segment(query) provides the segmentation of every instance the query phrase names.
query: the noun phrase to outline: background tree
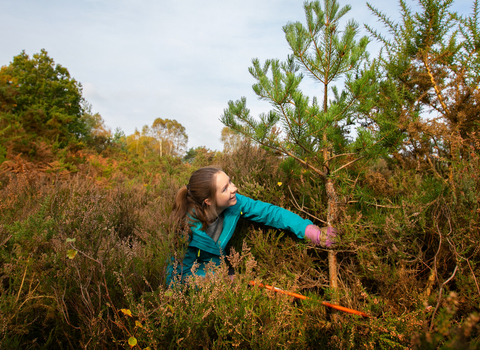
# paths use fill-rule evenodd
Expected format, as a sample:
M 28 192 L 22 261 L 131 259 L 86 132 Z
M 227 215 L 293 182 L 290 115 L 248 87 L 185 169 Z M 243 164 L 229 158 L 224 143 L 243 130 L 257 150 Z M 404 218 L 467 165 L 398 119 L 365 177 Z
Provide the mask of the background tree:
M 13 109 L 16 107 L 15 97 L 18 93 L 15 87 L 17 84 L 16 79 L 9 74 L 5 66 L 0 68 L 0 141 L 0 164 L 6 158 L 7 152 L 7 148 L 13 140 L 21 138 L 21 132 L 19 132 L 20 126 L 13 113 Z
M 185 128 L 176 120 L 156 118 L 153 123 L 151 129 L 153 137 L 156 139 L 160 156 L 164 155 L 181 156 L 185 153 L 188 140 Z
M 119 127 L 117 127 L 114 132 L 113 135 L 112 140 L 113 146 L 122 151 L 122 152 L 126 152 L 127 150 L 127 138 L 123 130 Z
M 92 106 L 84 100 L 83 107 L 84 112 L 81 119 L 81 123 L 84 125 L 85 133 L 80 139 L 87 147 L 93 147 L 97 152 L 101 152 L 113 145 L 113 134 L 110 128 L 106 125 L 104 120 L 99 113 L 92 113 Z
M 221 133 L 221 137 L 220 139 L 224 146 L 223 151 L 225 153 L 230 153 L 240 148 L 241 144 L 246 141 L 242 134 L 240 134 L 232 129 L 226 126 L 222 129 Z
M 126 139 L 127 147 L 127 151 L 133 154 L 139 154 L 139 147 L 141 135 L 137 128 L 135 128 L 135 132 L 132 134 L 127 136 Z
M 186 153 L 183 159 L 186 162 L 193 165 L 201 167 L 204 166 L 211 165 L 216 158 L 217 152 L 213 151 L 209 149 L 204 146 L 200 146 L 195 148 L 190 148 Z
M 156 118 L 150 128 L 147 124 L 143 126 L 141 132 L 135 129 L 135 133 L 126 137 L 126 142 L 128 151 L 146 157 L 151 154 L 155 154 L 160 157 L 165 155 L 177 157 L 181 157 L 185 152 L 188 139 L 185 129 L 182 125 L 175 120 Z
M 289 23 L 283 27 L 287 41 L 293 53 L 284 63 L 277 60 L 267 60 L 263 66 L 257 59 L 253 59 L 253 65 L 249 70 L 258 83 L 253 85 L 253 89 L 259 98 L 270 103 L 274 109 L 267 114 L 261 114 L 258 121 L 251 117 L 244 97 L 236 102 L 230 101 L 221 119 L 224 124 L 258 143 L 291 157 L 304 166 L 312 171 L 323 180 L 328 198 L 327 223 L 331 227 L 338 219 L 339 201 L 334 181 L 337 172 L 362 158 L 365 147 L 359 150 L 352 149 L 352 144 L 348 138 L 348 127 L 354 122 L 360 111 L 370 108 L 367 98 L 375 89 L 371 80 L 374 71 L 363 66 L 367 59 L 366 47 L 368 43 L 367 37 L 362 37 L 357 43 L 358 24 L 352 20 L 347 22 L 343 30 L 340 29 L 340 23 L 344 15 L 350 10 L 350 6 L 340 7 L 336 0 L 325 0 L 323 10 L 319 1 L 305 2 L 306 27 L 301 22 Z M 300 69 L 322 84 L 323 89 L 321 106 L 315 97 L 311 100 L 301 92 L 299 86 L 303 78 Z M 335 253 L 331 251 L 329 255 L 330 283 L 333 290 L 337 288 Z M 343 79 L 344 87 L 340 93 L 338 85 L 330 86 L 336 81 Z M 333 97 L 329 101 L 330 91 Z
M 78 139 L 86 134 L 86 129 L 82 119 L 83 112 L 82 103 L 83 99 L 81 84 L 71 77 L 67 69 L 56 63 L 49 57 L 46 51 L 42 49 L 40 53 L 36 54 L 31 58 L 23 51 L 20 55 L 14 57 L 13 61 L 7 66 L 2 68 L 2 75 L 10 76 L 9 81 L 15 81 L 14 105 L 9 114 L 11 121 L 18 124 L 28 135 L 28 139 L 41 138 L 51 141 L 56 141 L 62 146 L 67 145 L 69 141 Z
M 140 141 L 141 149 L 144 158 L 146 158 L 148 154 L 155 152 L 155 144 L 156 146 L 155 138 L 151 135 L 153 134 L 151 130 L 148 125 L 144 125 L 142 128 Z

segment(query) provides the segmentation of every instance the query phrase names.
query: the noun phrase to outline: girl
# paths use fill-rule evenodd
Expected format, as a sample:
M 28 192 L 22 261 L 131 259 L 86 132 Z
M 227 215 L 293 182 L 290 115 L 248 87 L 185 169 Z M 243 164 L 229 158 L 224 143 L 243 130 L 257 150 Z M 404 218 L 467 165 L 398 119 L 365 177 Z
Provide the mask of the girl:
M 205 265 L 212 260 L 215 264 L 220 265 L 220 258 L 233 234 L 238 221 L 241 216 L 250 220 L 268 225 L 278 229 L 291 231 L 299 238 L 307 238 L 315 244 L 325 247 L 332 247 L 336 236 L 335 231 L 332 227 L 320 229 L 309 220 L 303 219 L 298 215 L 277 206 L 248 198 L 237 193 L 237 189 L 230 179 L 222 170 L 212 167 L 204 167 L 194 172 L 191 176 L 188 184 L 178 191 L 173 207 L 172 217 L 177 222 L 188 225 L 191 232 L 191 236 L 185 257 L 176 272 L 180 274 L 180 281 L 184 281 L 185 277 L 192 275 L 191 268 L 196 261 L 199 265 L 196 274 L 205 277 Z M 168 267 L 167 286 L 171 283 L 173 276 L 173 265 Z

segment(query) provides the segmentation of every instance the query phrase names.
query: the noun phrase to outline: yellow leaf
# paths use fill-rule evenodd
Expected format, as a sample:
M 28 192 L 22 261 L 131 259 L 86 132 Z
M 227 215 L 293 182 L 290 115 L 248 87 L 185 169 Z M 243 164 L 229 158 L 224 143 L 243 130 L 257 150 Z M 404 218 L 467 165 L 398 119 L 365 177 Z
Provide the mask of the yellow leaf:
M 128 340 L 128 343 L 132 349 L 134 347 L 137 345 L 137 340 L 136 338 L 132 336 L 132 338 L 131 336 Z
M 67 257 L 70 259 L 74 259 L 77 254 L 77 251 L 73 249 L 69 249 L 68 251 L 67 249 Z
M 130 310 L 128 309 L 120 309 L 121 312 L 128 316 L 132 317 L 132 314 Z
M 135 322 L 135 326 L 141 328 L 143 328 L 143 326 L 137 319 Z

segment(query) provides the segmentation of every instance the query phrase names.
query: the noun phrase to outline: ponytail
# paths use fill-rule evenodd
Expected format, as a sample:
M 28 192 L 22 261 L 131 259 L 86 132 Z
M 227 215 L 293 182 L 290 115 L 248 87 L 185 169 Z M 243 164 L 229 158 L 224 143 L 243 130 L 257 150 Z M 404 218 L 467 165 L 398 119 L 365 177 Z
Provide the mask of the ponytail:
M 206 230 L 209 224 L 215 220 L 217 216 L 216 211 L 216 175 L 223 170 L 212 167 L 204 167 L 194 172 L 190 178 L 188 185 L 182 187 L 177 193 L 173 206 L 172 219 L 181 225 L 187 225 L 191 228 L 196 221 L 202 223 L 202 230 Z M 205 203 L 206 198 L 211 200 L 210 206 Z
M 189 209 L 187 195 L 187 186 L 183 186 L 177 193 L 173 204 L 173 208 L 172 213 L 171 215 L 173 220 L 177 222 L 181 221 L 186 215 Z

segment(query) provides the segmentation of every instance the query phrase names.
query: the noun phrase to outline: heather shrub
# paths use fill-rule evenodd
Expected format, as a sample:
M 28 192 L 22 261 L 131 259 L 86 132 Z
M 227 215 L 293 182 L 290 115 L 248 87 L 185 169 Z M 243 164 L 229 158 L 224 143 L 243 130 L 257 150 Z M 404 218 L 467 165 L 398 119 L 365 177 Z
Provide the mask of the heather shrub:
M 0 341 L 2 348 L 187 348 L 242 348 L 263 349 L 276 348 L 375 349 L 438 348 L 442 346 L 475 348 L 479 338 L 478 315 L 478 214 L 478 149 L 474 148 L 468 161 L 458 160 L 448 181 L 418 171 L 416 166 L 387 159 L 372 162 L 368 168 L 354 167 L 343 177 L 339 181 L 342 218 L 339 222 L 340 240 L 336 249 L 339 268 L 339 304 L 368 313 L 373 318 L 365 319 L 331 310 L 320 304 L 333 298 L 328 281 L 327 250 L 317 247 L 290 234 L 246 221 L 240 223 L 221 267 L 212 267 L 206 279 L 193 277 L 185 284 L 166 289 L 165 271 L 172 255 L 182 258 L 186 242 L 168 219 L 175 192 L 185 184 L 196 167 L 168 160 L 137 163 L 134 175 L 118 165 L 107 180 L 98 181 L 103 175 L 84 170 L 75 175 L 62 176 L 33 171 L 3 174 L 0 195 L 2 215 L 0 221 Z M 326 214 L 325 187 L 313 180 L 307 171 L 263 149 L 243 144 L 244 150 L 217 158 L 216 163 L 232 176 L 242 194 L 284 206 L 321 225 Z M 311 300 L 301 301 L 249 285 L 251 279 L 307 295 Z M 233 267 L 236 274 L 233 282 L 227 275 L 228 267 Z
M 166 264 L 172 252 L 171 228 L 168 219 L 171 203 L 177 182 L 169 175 L 156 178 L 151 185 L 139 184 L 120 184 L 114 188 L 102 187 L 84 175 L 74 176 L 65 181 L 51 176 L 33 176 L 27 173 L 9 176 L 1 190 L 3 215 L 0 234 L 1 248 L 1 284 L 0 305 L 2 312 L 1 342 L 5 348 L 26 347 L 36 342 L 44 347 L 63 347 L 73 343 L 86 347 L 95 344 L 99 347 L 109 347 L 115 331 L 111 330 L 112 323 L 110 315 L 114 311 L 106 305 L 124 304 L 127 295 L 118 282 L 125 282 L 136 299 L 145 292 L 155 290 L 164 285 Z

